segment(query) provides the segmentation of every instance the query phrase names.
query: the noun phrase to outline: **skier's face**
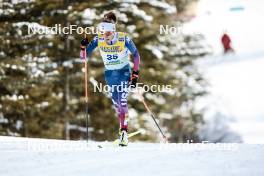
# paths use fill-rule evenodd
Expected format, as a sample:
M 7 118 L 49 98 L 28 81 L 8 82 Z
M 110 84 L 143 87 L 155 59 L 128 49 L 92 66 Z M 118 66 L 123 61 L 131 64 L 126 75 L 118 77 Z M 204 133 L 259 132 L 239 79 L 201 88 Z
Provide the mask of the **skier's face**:
M 103 35 L 105 36 L 103 37 L 107 40 L 105 41 L 111 41 L 113 38 L 114 34 L 115 33 L 111 31 L 106 31 Z

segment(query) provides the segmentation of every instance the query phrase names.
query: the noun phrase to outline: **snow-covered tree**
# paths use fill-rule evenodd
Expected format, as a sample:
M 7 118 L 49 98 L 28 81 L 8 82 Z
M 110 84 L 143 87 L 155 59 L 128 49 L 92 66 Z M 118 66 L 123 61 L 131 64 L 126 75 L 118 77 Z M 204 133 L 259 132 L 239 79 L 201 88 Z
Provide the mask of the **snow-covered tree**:
M 63 0 L 54 1 L 40 0 L 30 0 L 16 1 L 4 0 L 1 5 L 0 18 L 0 33 L 1 37 L 0 56 L 0 91 L 0 119 L 0 134 L 58 138 L 65 138 L 65 129 L 70 124 L 85 128 L 83 89 L 83 64 L 78 57 L 79 53 L 79 42 L 85 36 L 76 34 L 68 35 L 58 34 L 41 35 L 27 33 L 28 26 L 43 29 L 59 24 L 63 27 L 73 24 L 83 27 L 97 25 L 105 12 L 112 10 L 118 14 L 118 31 L 126 31 L 136 44 L 141 56 L 140 75 L 140 82 L 149 85 L 171 85 L 173 91 L 162 93 L 148 92 L 144 94 L 150 107 L 157 116 L 159 122 L 166 130 L 172 141 L 183 141 L 188 138 L 196 139 L 196 127 L 201 121 L 201 114 L 194 109 L 194 100 L 205 93 L 203 89 L 203 80 L 193 64 L 193 60 L 198 56 L 206 53 L 199 44 L 200 36 L 190 36 L 182 34 L 176 35 L 160 35 L 160 25 L 180 25 L 174 18 L 177 13 L 176 7 L 183 6 L 184 2 L 172 1 L 125 0 L 93 1 Z M 103 63 L 97 51 L 89 60 L 89 109 L 90 119 L 89 123 L 93 130 L 91 134 L 92 139 L 102 140 L 115 138 L 118 125 L 110 99 L 104 93 L 94 92 L 92 88 L 95 81 L 104 83 L 103 72 Z M 140 136 L 141 139 L 153 140 L 157 139 L 157 131 L 154 124 L 141 103 L 131 94 L 129 101 L 131 121 L 130 126 L 134 129 L 147 128 L 146 133 Z M 83 138 L 85 134 L 81 132 L 71 132 L 70 137 L 75 139 Z M 94 35 L 88 35 L 90 41 Z

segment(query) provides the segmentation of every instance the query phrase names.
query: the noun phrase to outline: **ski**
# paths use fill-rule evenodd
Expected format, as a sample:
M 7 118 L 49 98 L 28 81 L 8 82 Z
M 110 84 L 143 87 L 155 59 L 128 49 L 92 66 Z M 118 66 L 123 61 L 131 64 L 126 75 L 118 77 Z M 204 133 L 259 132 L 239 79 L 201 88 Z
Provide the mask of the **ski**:
M 132 133 L 129 133 L 128 136 L 128 138 L 130 138 L 142 132 L 139 130 Z M 115 139 L 117 140 L 113 141 L 113 145 L 118 145 L 119 139 Z
M 139 130 L 128 134 L 128 138 L 130 138 L 136 136 L 136 135 L 141 133 L 141 130 Z M 118 146 L 119 142 L 119 139 L 117 139 L 111 142 L 113 145 L 114 146 Z M 103 146 L 102 145 L 98 145 L 99 148 L 103 148 Z

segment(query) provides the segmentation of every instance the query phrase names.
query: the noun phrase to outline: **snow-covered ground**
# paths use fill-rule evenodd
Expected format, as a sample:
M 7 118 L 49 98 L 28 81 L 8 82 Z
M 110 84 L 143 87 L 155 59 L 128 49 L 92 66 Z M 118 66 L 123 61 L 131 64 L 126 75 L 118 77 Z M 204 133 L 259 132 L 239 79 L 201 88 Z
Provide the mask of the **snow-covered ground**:
M 115 147 L 110 143 L 105 143 L 91 142 L 87 145 L 85 141 L 70 141 L 6 137 L 0 137 L 0 176 L 26 176 L 31 175 L 44 176 L 70 176 L 74 175 L 97 176 L 111 175 L 118 176 L 130 176 L 134 175 L 139 176 L 143 175 L 180 176 L 192 175 L 199 176 L 230 176 L 257 176 L 264 175 L 264 170 L 263 166 L 264 158 L 264 145 L 238 144 L 164 144 L 142 143 L 134 143 L 125 148 Z M 104 148 L 97 148 L 100 144 Z
M 198 4 L 197 15 L 190 23 L 185 25 L 183 32 L 198 32 L 204 34 L 209 44 L 211 44 L 216 54 L 222 53 L 222 48 L 220 44 L 220 38 L 224 31 L 226 30 L 231 37 L 233 41 L 233 45 L 237 53 L 250 53 L 256 51 L 263 51 L 264 41 L 263 33 L 264 25 L 264 21 L 260 18 L 264 16 L 264 12 L 262 8 L 264 5 L 264 1 L 258 0 L 204 0 L 199 0 Z
M 264 1 L 258 0 L 213 0 L 201 0 L 198 4 L 198 11 L 197 15 L 191 22 L 186 24 L 183 31 L 189 33 L 202 33 L 208 42 L 213 48 L 214 52 L 214 56 L 199 59 L 198 66 L 208 80 L 210 95 L 197 104 L 200 106 L 206 107 L 210 110 L 210 115 L 206 114 L 206 118 L 210 121 L 210 117 L 220 112 L 229 121 L 229 125 L 234 132 L 239 133 L 245 143 L 264 143 L 264 110 L 263 106 L 264 92 L 264 84 L 263 80 L 264 70 L 264 38 L 263 36 L 264 22 L 261 18 L 264 14 L 263 8 Z M 226 29 L 231 38 L 236 54 L 232 55 L 222 56 L 222 47 L 220 41 L 221 36 Z
M 231 55 L 226 57 L 216 58 L 209 58 L 201 61 L 201 66 L 200 67 L 211 85 L 209 88 L 211 94 L 203 100 L 203 103 L 210 103 L 217 110 L 222 112 L 225 111 L 231 119 L 229 119 L 231 129 L 242 135 L 244 142 L 249 143 L 264 143 L 264 110 L 263 106 L 264 92 L 263 94 L 264 86 L 263 78 L 264 72 L 264 56 L 260 57 L 248 57 L 244 60 L 242 56 L 235 56 Z

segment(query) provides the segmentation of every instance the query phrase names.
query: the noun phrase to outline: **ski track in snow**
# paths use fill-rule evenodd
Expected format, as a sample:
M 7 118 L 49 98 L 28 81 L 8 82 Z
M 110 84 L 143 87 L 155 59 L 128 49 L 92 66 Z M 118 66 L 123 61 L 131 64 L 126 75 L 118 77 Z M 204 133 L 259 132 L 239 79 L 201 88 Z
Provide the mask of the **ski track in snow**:
M 40 176 L 44 175 L 53 176 L 63 175 L 64 176 L 71 175 L 100 176 L 109 175 L 122 176 L 139 175 L 184 176 L 188 175 L 203 176 L 224 176 L 234 175 L 245 176 L 259 176 L 264 175 L 264 170 L 263 166 L 264 158 L 264 145 L 238 144 L 232 144 L 231 150 L 227 150 L 213 149 L 208 146 L 211 144 L 203 144 L 205 148 L 197 148 L 198 144 L 187 144 L 182 149 L 179 144 L 168 144 L 138 143 L 132 143 L 126 148 L 113 147 L 110 143 L 89 142 L 88 147 L 84 141 L 73 141 L 53 140 L 7 137 L 0 137 L 0 176 L 18 176 L 35 175 Z M 54 146 L 45 150 L 45 145 Z M 97 147 L 98 143 L 104 147 L 100 149 Z M 60 148 L 64 145 L 71 148 Z M 42 145 L 42 148 L 36 148 Z

